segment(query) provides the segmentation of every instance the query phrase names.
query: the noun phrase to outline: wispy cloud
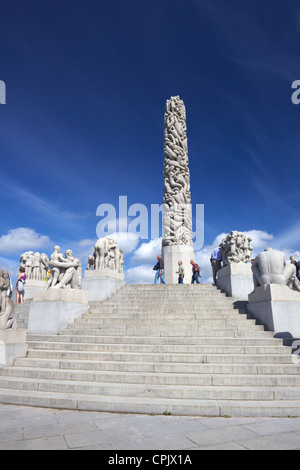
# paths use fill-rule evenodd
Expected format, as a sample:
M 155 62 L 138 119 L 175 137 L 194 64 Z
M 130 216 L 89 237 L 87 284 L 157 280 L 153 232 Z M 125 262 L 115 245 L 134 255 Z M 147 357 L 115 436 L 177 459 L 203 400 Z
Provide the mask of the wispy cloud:
M 76 228 L 80 222 L 90 216 L 90 212 L 74 212 L 69 210 L 42 197 L 29 190 L 5 181 L 0 181 L 0 194 L 2 193 L 5 198 L 17 201 L 19 207 L 22 206 L 27 209 L 27 213 L 31 215 L 34 214 L 38 217 L 44 220 L 48 220 L 50 224 L 54 222 L 57 223 L 62 220 L 64 221 L 64 227 L 69 228 Z

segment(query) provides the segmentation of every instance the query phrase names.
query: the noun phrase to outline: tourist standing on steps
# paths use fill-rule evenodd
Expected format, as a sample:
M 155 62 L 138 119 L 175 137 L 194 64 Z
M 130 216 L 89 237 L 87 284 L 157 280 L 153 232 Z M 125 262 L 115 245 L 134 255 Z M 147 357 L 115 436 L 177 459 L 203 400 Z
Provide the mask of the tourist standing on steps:
M 19 276 L 16 283 L 17 291 L 17 297 L 16 301 L 17 305 L 19 303 L 23 304 L 24 300 L 24 286 L 26 279 L 27 276 L 25 272 L 25 268 L 24 267 L 20 267 L 19 272 Z
M 178 266 L 178 271 L 176 272 L 179 276 L 178 278 L 178 282 L 179 284 L 183 284 L 184 274 L 184 269 L 182 265 L 182 261 L 179 261 L 178 264 L 179 268 Z
M 153 269 L 156 271 L 155 280 L 154 279 L 154 284 L 158 284 L 159 280 L 164 284 L 167 284 L 164 278 L 164 262 L 161 256 L 159 254 L 157 257 L 157 262 Z
M 217 273 L 221 268 L 222 255 L 221 252 L 221 245 L 219 245 L 219 247 L 214 249 L 212 253 L 211 254 L 210 262 L 211 262 L 213 278 L 213 285 L 216 286 L 217 284 Z
M 190 264 L 192 265 L 192 278 L 191 283 L 193 284 L 194 282 L 199 283 L 200 283 L 199 277 L 203 277 L 200 274 L 200 267 L 196 264 L 194 260 L 190 260 Z

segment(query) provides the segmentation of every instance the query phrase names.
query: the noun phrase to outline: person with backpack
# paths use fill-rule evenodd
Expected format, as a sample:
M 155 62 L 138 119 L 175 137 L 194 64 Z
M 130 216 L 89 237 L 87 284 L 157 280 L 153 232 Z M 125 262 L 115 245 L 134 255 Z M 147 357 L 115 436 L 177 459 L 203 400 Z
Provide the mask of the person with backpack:
M 164 284 L 168 284 L 167 283 L 164 278 L 164 262 L 161 256 L 159 254 L 157 257 L 157 262 L 155 266 L 153 268 L 156 272 L 154 283 L 154 284 L 158 284 L 159 282 L 159 281 Z
M 20 273 L 16 283 L 17 292 L 17 296 L 16 303 L 21 303 L 21 305 L 24 301 L 24 286 L 26 279 L 27 276 L 25 272 L 25 268 L 21 266 L 19 270 L 19 274 Z
M 190 260 L 190 264 L 192 265 L 192 278 L 191 283 L 193 284 L 195 282 L 200 284 L 199 277 L 203 277 L 200 274 L 200 267 L 196 264 L 194 260 Z

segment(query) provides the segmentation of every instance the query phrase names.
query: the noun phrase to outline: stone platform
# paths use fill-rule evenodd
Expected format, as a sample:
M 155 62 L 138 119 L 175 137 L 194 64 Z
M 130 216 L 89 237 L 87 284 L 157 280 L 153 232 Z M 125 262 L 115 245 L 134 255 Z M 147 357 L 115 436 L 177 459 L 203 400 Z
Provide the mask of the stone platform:
M 106 301 L 90 303 L 90 312 L 61 328 L 58 334 L 27 334 L 28 348 L 27 357 L 16 359 L 13 366 L 1 369 L 0 382 L 0 402 L 5 403 L 71 409 L 109 412 L 162 414 L 166 411 L 175 415 L 206 416 L 300 416 L 300 365 L 292 362 L 291 348 L 283 347 L 282 340 L 273 337 L 274 333 L 266 331 L 238 310 L 233 308 L 234 302 L 210 285 L 145 285 L 125 286 Z

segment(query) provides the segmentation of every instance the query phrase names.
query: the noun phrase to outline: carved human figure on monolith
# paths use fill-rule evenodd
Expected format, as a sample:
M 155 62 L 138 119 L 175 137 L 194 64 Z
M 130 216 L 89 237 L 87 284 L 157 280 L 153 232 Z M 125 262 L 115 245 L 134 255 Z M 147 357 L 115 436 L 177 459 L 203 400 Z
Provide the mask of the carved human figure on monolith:
M 163 238 L 162 242 L 163 246 L 168 245 L 185 245 L 192 246 L 192 221 L 191 206 L 190 183 L 190 176 L 188 164 L 188 155 L 186 125 L 186 112 L 184 104 L 180 97 L 176 96 L 167 101 L 165 110 L 164 127 L 164 184 L 163 205 L 164 209 L 163 220 Z
M 185 278 L 189 284 L 192 280 L 192 272 L 190 260 L 194 258 L 193 238 L 192 229 L 192 215 L 190 185 L 190 178 L 187 139 L 186 116 L 186 111 L 184 103 L 179 96 L 173 96 L 166 103 L 164 119 L 164 162 L 163 175 L 164 181 L 163 204 L 162 243 L 162 255 L 164 262 L 165 278 L 166 282 L 174 284 L 178 282 L 178 277 L 176 273 L 178 266 L 178 261 L 181 260 L 185 267 Z

